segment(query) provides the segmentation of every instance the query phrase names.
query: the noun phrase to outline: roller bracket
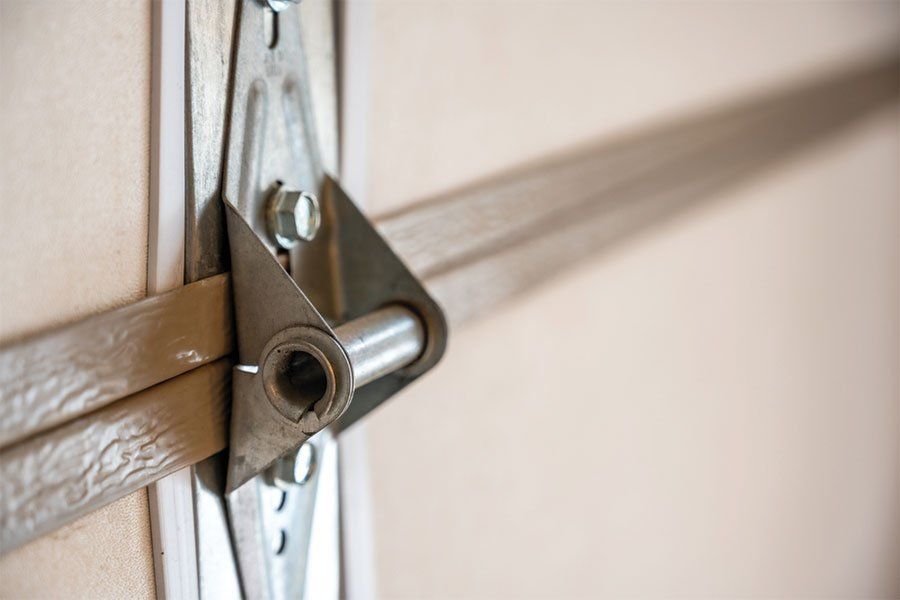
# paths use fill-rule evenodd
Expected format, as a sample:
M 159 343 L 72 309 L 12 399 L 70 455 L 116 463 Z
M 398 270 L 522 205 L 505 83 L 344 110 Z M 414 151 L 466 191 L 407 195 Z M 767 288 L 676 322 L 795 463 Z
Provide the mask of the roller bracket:
M 301 460 L 298 449 L 310 439 L 307 458 L 323 450 L 322 436 L 310 437 L 327 427 L 331 435 L 351 425 L 437 363 L 446 347 L 447 326 L 440 307 L 333 179 L 325 175 L 320 162 L 297 5 L 273 13 L 261 3 L 248 0 L 239 3 L 223 193 L 231 261 L 238 362 L 233 371 L 232 414 L 226 492 L 232 535 L 244 596 L 256 598 L 295 598 L 300 597 L 316 486 L 315 461 Z M 267 499 L 284 493 L 273 512 Z M 292 465 L 307 465 L 302 476 Z
M 225 202 L 230 250 L 239 364 L 234 367 L 230 453 L 226 491 L 231 492 L 272 465 L 277 459 L 295 450 L 315 433 L 334 423 L 337 430 L 345 429 L 437 363 L 446 345 L 446 324 L 440 308 L 333 179 L 325 177 L 321 194 L 323 210 L 329 214 L 318 236 L 295 254 L 306 251 L 332 257 L 333 264 L 320 265 L 338 280 L 318 276 L 300 279 L 311 285 L 327 280 L 329 289 L 315 289 L 308 295 L 273 255 L 261 237 L 226 197 Z M 337 292 L 328 318 L 310 301 L 310 295 L 322 297 Z
M 444 350 L 447 329 L 442 310 L 335 181 L 322 173 L 296 6 L 272 15 L 259 3 L 245 1 L 240 8 L 224 187 L 224 201 L 230 250 L 239 364 L 234 369 L 231 436 L 227 491 L 233 491 L 330 423 L 344 429 L 436 364 Z M 418 353 L 407 365 L 390 362 L 375 369 L 377 379 L 355 383 L 357 372 L 373 373 L 372 363 L 386 362 L 366 347 L 366 335 L 380 340 L 381 348 L 390 355 L 392 341 L 406 349 L 397 359 L 406 358 L 419 344 Z M 335 329 L 377 313 L 385 318 L 368 318 L 369 328 L 353 327 L 354 343 L 349 353 Z M 275 46 L 265 43 L 266 19 L 277 19 Z M 290 245 L 289 273 L 276 256 L 280 246 Z M 307 199 L 306 204 L 286 202 L 284 198 Z M 382 315 L 388 306 L 395 307 L 392 314 Z M 291 222 L 292 210 L 297 210 L 296 223 Z M 396 336 L 385 344 L 385 334 Z

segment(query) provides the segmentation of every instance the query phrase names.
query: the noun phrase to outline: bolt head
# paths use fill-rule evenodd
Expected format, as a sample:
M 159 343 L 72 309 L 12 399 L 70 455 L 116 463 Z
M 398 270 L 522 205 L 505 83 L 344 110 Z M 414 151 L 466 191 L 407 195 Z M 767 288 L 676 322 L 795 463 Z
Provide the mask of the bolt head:
M 302 485 L 308 482 L 314 473 L 317 465 L 315 447 L 309 443 L 304 443 L 298 450 L 278 460 L 272 467 L 271 480 L 277 487 L 287 490 L 291 485 Z
M 312 241 L 315 237 L 321 223 L 321 212 L 318 200 L 314 195 L 300 191 L 286 189 L 282 187 L 275 192 L 269 203 L 268 212 L 268 223 L 271 234 L 281 248 L 290 249 L 303 241 Z

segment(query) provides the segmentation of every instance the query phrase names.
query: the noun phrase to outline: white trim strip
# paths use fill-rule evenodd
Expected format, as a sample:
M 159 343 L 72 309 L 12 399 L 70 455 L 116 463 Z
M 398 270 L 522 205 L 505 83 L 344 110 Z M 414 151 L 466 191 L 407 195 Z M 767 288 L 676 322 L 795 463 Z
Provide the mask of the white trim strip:
M 185 188 L 185 0 L 157 0 L 153 2 L 152 57 L 150 216 L 148 254 L 148 295 L 154 295 L 182 285 L 184 280 Z
M 152 58 L 150 210 L 148 240 L 148 295 L 158 294 L 183 285 L 184 277 L 185 203 L 185 23 L 186 9 L 185 0 L 155 0 L 152 4 Z M 157 598 L 197 600 L 199 595 L 191 468 L 185 468 L 148 486 L 148 490 Z

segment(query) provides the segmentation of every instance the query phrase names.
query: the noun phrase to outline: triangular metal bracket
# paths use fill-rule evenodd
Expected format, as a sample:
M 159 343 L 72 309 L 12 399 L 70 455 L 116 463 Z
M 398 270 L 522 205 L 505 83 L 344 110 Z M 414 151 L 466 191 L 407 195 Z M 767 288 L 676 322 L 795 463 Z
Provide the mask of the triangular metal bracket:
M 229 241 L 239 362 L 233 370 L 232 421 L 226 489 L 232 537 L 247 597 L 274 598 L 295 597 L 282 573 L 305 567 L 306 541 L 292 534 L 285 550 L 273 558 L 261 500 L 270 489 L 268 478 L 283 462 L 278 459 L 296 450 L 317 432 L 333 423 L 338 431 L 349 426 L 438 362 L 446 345 L 447 327 L 440 307 L 333 179 L 325 175 L 320 163 L 297 6 L 273 14 L 253 0 L 239 2 L 234 55 L 223 194 Z M 317 197 L 319 229 L 285 253 L 278 251 L 278 238 L 269 230 L 277 193 Z M 296 485 L 287 492 L 288 512 L 297 513 L 290 531 L 308 531 L 311 496 L 299 492 L 310 488 Z
M 349 404 L 353 393 L 353 373 L 348 357 L 329 325 L 231 204 L 226 202 L 227 223 L 232 261 L 232 280 L 238 343 L 239 362 L 233 374 L 232 420 L 227 491 L 232 491 L 266 469 L 282 455 L 296 449 L 312 435 L 331 423 L 342 414 Z M 306 382 L 291 376 L 291 362 L 307 356 L 318 362 L 325 371 L 312 374 L 324 375 L 326 385 L 322 395 L 315 398 L 298 388 L 307 383 L 315 388 L 317 381 Z
M 295 7 L 276 15 L 277 44 L 268 46 L 264 36 L 266 11 L 260 4 L 249 1 L 240 4 L 223 193 L 231 256 L 239 362 L 234 371 L 232 429 L 227 490 L 234 490 L 347 411 L 337 426 L 343 430 L 434 365 L 445 350 L 447 329 L 442 310 L 335 181 L 323 174 L 320 162 L 299 23 Z M 388 305 L 403 305 L 420 320 L 424 339 L 421 355 L 409 366 L 385 374 L 354 393 L 354 367 L 334 327 L 359 319 Z M 277 245 L 266 220 L 273 194 L 284 187 L 315 194 L 319 199 L 321 227 L 312 239 L 298 244 L 290 250 L 290 275 L 275 256 Z M 325 383 L 321 399 L 297 389 L 297 370 L 311 365 L 310 356 L 325 370 L 310 385 Z

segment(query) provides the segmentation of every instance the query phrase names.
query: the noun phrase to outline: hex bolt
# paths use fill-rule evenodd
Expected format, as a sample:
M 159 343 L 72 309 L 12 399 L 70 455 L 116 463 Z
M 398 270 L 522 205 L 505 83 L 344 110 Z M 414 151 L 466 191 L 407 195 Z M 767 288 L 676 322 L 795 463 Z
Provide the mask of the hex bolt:
M 292 248 L 302 241 L 312 241 L 315 237 L 321 223 L 321 212 L 318 200 L 313 194 L 279 187 L 272 196 L 269 201 L 267 209 L 267 219 L 270 233 L 281 248 L 288 250 Z
M 309 443 L 304 443 L 298 450 L 278 460 L 272 467 L 271 475 L 273 483 L 278 487 L 286 490 L 295 485 L 302 485 L 308 482 L 315 471 L 317 462 L 315 447 Z

